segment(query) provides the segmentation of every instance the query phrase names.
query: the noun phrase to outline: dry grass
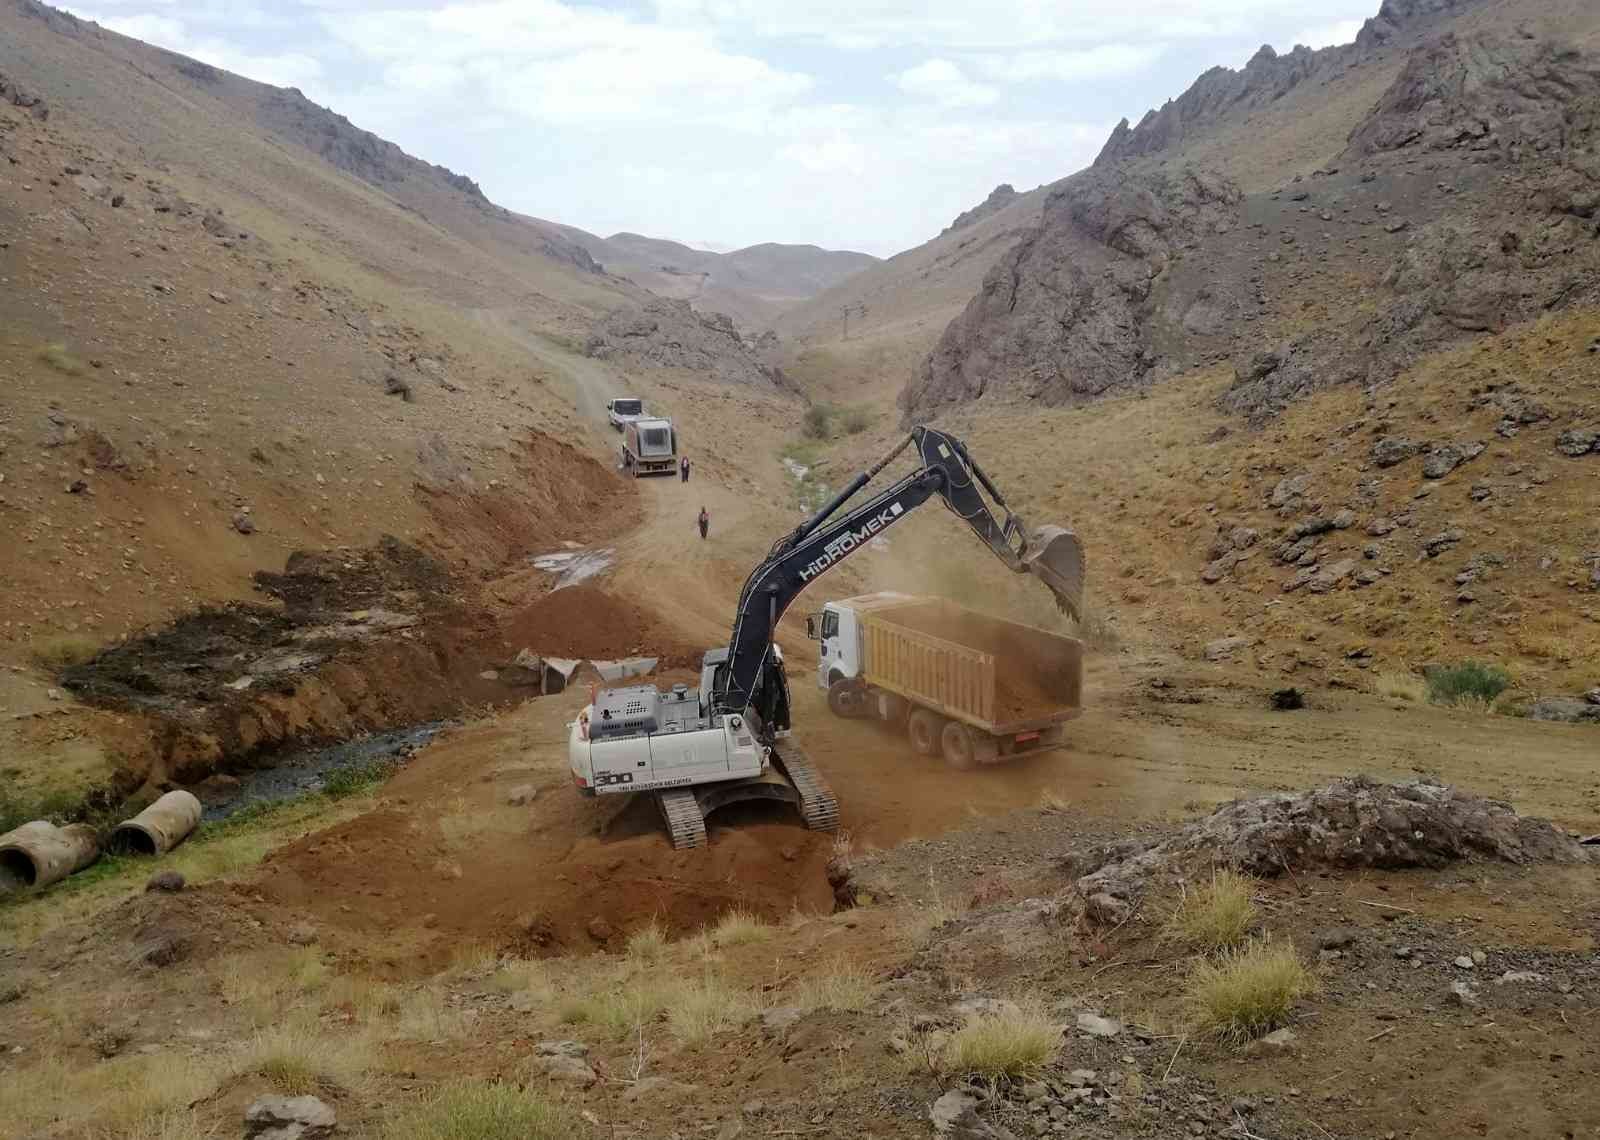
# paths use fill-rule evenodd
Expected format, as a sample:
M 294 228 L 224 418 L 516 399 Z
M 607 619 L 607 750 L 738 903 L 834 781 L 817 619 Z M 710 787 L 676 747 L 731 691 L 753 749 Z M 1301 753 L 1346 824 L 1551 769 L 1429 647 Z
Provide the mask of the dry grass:
M 1052 1062 L 1061 1046 L 1062 1027 L 1047 1016 L 1038 1003 L 1025 1003 L 1013 1010 L 983 1014 L 973 1017 L 948 1040 L 943 1052 L 943 1065 L 950 1073 L 965 1075 L 979 1075 L 990 1078 L 1024 1076 Z
M 1234 1043 L 1242 1043 L 1263 1035 L 1284 1024 L 1296 999 L 1315 990 L 1315 979 L 1308 973 L 1291 944 L 1261 939 L 1196 964 L 1188 978 L 1185 999 L 1192 1015 L 1195 1030 Z
M 863 1010 L 869 1006 L 877 990 L 876 981 L 858 964 L 840 958 L 831 967 L 801 979 L 792 996 L 791 1004 L 808 1011 L 823 1009 L 854 1012 Z
M 1409 673 L 1385 672 L 1376 676 L 1376 688 L 1380 695 L 1413 703 L 1421 703 L 1427 699 L 1427 686 L 1421 678 Z
M 304 1005 L 305 998 L 327 985 L 328 971 L 316 947 L 297 947 L 290 949 L 273 949 L 228 957 L 216 964 L 217 986 L 224 1003 L 241 1011 L 255 1028 L 276 1024 L 289 1012 Z
M 173 1051 L 150 1055 L 131 1055 L 87 1065 L 48 1055 L 28 1067 L 9 1068 L 0 1082 L 0 1120 L 17 1135 L 30 1135 L 49 1126 L 52 1134 L 183 1137 L 191 1133 L 179 1131 L 190 1104 L 214 1093 L 223 1074 L 221 1065 L 213 1059 Z
M 1045 790 L 1040 796 L 1037 805 L 1038 809 L 1044 814 L 1065 814 L 1070 808 L 1070 802 L 1060 793 L 1053 790 Z
M 717 976 L 708 973 L 698 981 L 678 984 L 666 998 L 664 1010 L 671 1033 L 684 1044 L 697 1044 L 747 1021 L 756 1011 L 755 1003 L 745 991 L 730 986 Z
M 288 1095 L 306 1095 L 329 1089 L 355 1090 L 360 1088 L 374 1057 L 372 1042 L 368 1035 L 346 1031 L 327 1036 L 309 1024 L 290 1022 L 257 1034 L 234 1060 L 231 1068 L 235 1075 L 255 1074 L 264 1078 L 278 1091 Z
M 80 376 L 85 372 L 85 365 L 62 343 L 52 343 L 41 348 L 37 354 L 37 359 L 51 368 L 65 375 Z
M 509 1084 L 476 1080 L 454 1082 L 435 1091 L 425 1100 L 392 1119 L 381 1131 L 382 1140 L 566 1140 L 584 1134 L 583 1126 L 572 1110 Z
M 397 1017 L 403 1008 L 403 993 L 394 985 L 359 975 L 338 975 L 321 992 L 321 1007 L 324 1011 L 337 1010 L 349 1010 L 363 1023 L 372 1024 Z
M 966 907 L 947 898 L 941 889 L 930 866 L 928 873 L 928 889 L 926 898 L 905 908 L 906 914 L 902 927 L 909 938 L 917 942 L 923 941 L 936 930 L 966 913 Z
M 76 634 L 63 634 L 36 640 L 30 647 L 30 655 L 37 664 L 49 672 L 58 673 L 68 668 L 86 663 L 96 657 L 101 644 L 93 638 Z
M 642 961 L 651 962 L 659 960 L 664 954 L 668 946 L 667 932 L 658 919 L 652 918 L 649 923 L 629 935 L 627 940 L 626 951 L 628 957 Z
M 530 959 L 513 959 L 505 962 L 490 979 L 491 986 L 500 992 L 510 994 L 528 992 L 545 1001 L 552 1000 L 555 992 L 550 969 L 544 962 Z
M 465 1036 L 471 1027 L 473 1018 L 469 1012 L 451 1005 L 443 992 L 430 986 L 424 986 L 401 996 L 396 1034 L 402 1038 L 419 1041 L 447 1041 Z
M 1256 883 L 1252 879 L 1231 870 L 1214 870 L 1210 882 L 1189 893 L 1167 923 L 1163 933 L 1165 938 L 1204 952 L 1213 952 L 1236 946 L 1244 940 L 1258 919 L 1253 897 Z
M 712 938 L 719 946 L 730 946 L 756 943 L 768 940 L 774 935 L 775 929 L 760 916 L 741 907 L 735 907 L 722 915 L 712 929 Z

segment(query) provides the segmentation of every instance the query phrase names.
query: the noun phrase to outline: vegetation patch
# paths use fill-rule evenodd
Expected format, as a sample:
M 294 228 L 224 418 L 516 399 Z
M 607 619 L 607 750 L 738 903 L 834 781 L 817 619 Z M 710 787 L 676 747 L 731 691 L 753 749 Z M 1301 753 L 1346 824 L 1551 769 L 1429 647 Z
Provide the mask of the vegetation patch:
M 1196 963 L 1189 977 L 1186 996 L 1197 1031 L 1234 1043 L 1245 1043 L 1284 1025 L 1295 1001 L 1315 990 L 1315 980 L 1301 962 L 1292 945 L 1260 939 Z
M 467 1080 L 444 1085 L 416 1106 L 392 1119 L 381 1133 L 383 1140 L 567 1140 L 582 1133 L 582 1124 L 570 1110 L 516 1086 L 498 1081 Z
M 83 363 L 62 343 L 52 343 L 41 348 L 36 357 L 47 366 L 65 375 L 74 376 L 81 376 L 85 370 Z
M 1060 1025 L 1050 1019 L 1037 1003 L 1028 1003 L 1016 1008 L 981 1014 L 972 1018 L 949 1039 L 944 1052 L 945 1068 L 953 1073 L 991 1078 L 1025 1076 L 1050 1063 L 1060 1048 L 1062 1033 Z
M 1257 919 L 1257 910 L 1253 900 L 1255 881 L 1230 869 L 1213 871 L 1210 882 L 1187 894 L 1165 928 L 1164 935 L 1171 940 L 1204 952 L 1213 952 L 1230 948 L 1244 941 Z
M 1428 686 L 1421 679 L 1410 673 L 1387 672 L 1377 675 L 1376 686 L 1379 694 L 1386 697 L 1416 703 L 1423 701 L 1428 695 Z
M 1467 661 L 1459 664 L 1432 669 L 1427 676 L 1428 697 L 1431 703 L 1483 708 L 1491 705 L 1510 686 L 1510 677 L 1503 669 L 1477 661 Z

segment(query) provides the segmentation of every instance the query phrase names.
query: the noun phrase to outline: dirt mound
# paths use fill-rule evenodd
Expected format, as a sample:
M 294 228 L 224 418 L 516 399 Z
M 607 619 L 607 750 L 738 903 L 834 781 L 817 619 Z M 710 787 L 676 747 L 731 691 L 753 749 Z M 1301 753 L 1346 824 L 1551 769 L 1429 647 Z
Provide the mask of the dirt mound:
M 438 559 L 390 535 L 384 535 L 373 548 L 356 550 L 345 548 L 333 551 L 297 551 L 290 555 L 281 574 L 261 570 L 253 576 L 257 589 L 284 602 L 292 613 L 361 608 L 449 593 L 451 583 L 448 570 Z M 403 592 L 413 595 L 407 600 L 395 597 Z
M 628 365 L 689 370 L 724 382 L 772 388 L 786 386 L 782 372 L 763 361 L 741 336 L 730 317 L 720 313 L 694 311 L 687 301 L 656 299 L 639 306 L 618 309 L 597 322 L 584 348 L 587 356 Z
M 661 659 L 661 668 L 698 668 L 705 646 L 691 646 L 672 633 L 661 617 L 591 584 L 578 584 L 546 595 L 512 613 L 502 625 L 503 637 L 514 648 L 527 648 L 543 656 L 612 660 L 633 656 L 654 656 Z
M 1548 821 L 1522 817 L 1507 803 L 1475 796 L 1430 779 L 1390 785 L 1354 776 L 1305 793 L 1284 793 L 1230 803 L 1164 841 L 1116 843 L 1063 861 L 1063 865 L 1078 875 L 1075 891 L 1103 916 L 1113 916 L 1140 894 L 1152 876 L 1190 874 L 1213 866 L 1229 866 L 1262 878 L 1304 870 L 1437 868 L 1457 860 L 1480 858 L 1519 864 L 1539 862 L 1574 863 L 1588 861 L 1588 852 Z

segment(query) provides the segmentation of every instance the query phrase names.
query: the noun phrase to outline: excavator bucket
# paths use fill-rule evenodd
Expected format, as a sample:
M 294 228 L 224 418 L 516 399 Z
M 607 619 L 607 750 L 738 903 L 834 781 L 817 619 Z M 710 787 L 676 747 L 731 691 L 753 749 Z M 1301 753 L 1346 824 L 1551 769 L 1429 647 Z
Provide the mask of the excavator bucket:
M 1055 596 L 1058 606 L 1075 619 L 1080 619 L 1083 599 L 1084 561 L 1082 547 L 1073 531 L 1055 526 L 1041 526 L 1033 532 L 1021 561 L 1023 568 L 1046 584 Z

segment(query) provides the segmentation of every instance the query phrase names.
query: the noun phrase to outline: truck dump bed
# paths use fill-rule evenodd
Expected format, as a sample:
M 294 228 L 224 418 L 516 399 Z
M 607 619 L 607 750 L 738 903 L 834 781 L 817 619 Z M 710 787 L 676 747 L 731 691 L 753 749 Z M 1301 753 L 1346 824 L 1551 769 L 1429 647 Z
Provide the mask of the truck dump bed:
M 997 735 L 1045 728 L 1080 714 L 1082 692 L 1082 643 L 1073 638 L 974 612 L 943 599 L 919 598 L 877 602 L 859 610 L 864 676 L 869 683 L 908 698 L 948 716 Z

